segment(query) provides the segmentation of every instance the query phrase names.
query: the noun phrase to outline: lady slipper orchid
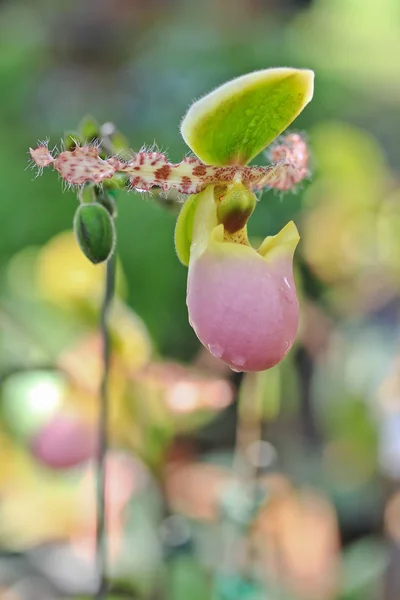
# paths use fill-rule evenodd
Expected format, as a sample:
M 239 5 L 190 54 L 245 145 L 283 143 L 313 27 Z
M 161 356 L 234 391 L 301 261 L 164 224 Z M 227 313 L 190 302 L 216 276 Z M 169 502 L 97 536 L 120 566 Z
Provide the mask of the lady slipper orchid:
M 193 226 L 193 240 L 191 245 L 187 292 L 187 303 L 190 322 L 200 340 L 214 356 L 221 358 L 235 371 L 260 371 L 274 366 L 287 354 L 295 339 L 298 323 L 298 303 L 293 278 L 292 259 L 299 237 L 293 221 L 287 225 L 275 237 L 267 237 L 257 251 L 250 246 L 244 231 L 239 242 L 231 235 L 227 235 L 222 223 L 218 224 L 217 213 L 217 203 L 214 197 L 214 190 L 211 186 L 199 195 Z
M 251 190 L 261 187 L 259 182 L 254 182 L 245 172 L 254 173 L 257 167 L 242 167 L 242 173 L 238 169 L 232 181 L 209 186 L 198 194 L 189 198 L 178 220 L 176 232 L 176 247 L 181 260 L 189 267 L 187 291 L 187 304 L 190 322 L 201 342 L 215 356 L 221 359 L 236 371 L 261 371 L 276 365 L 289 352 L 297 334 L 299 308 L 293 276 L 293 255 L 299 239 L 298 231 L 293 222 L 288 223 L 276 236 L 267 237 L 257 250 L 250 245 L 247 235 L 247 222 L 257 203 Z M 244 165 L 272 140 L 275 132 L 280 134 L 285 119 L 290 122 L 312 97 L 313 73 L 309 71 L 299 71 L 282 69 L 253 73 L 226 84 L 199 101 L 190 109 L 182 124 L 182 132 L 186 141 L 199 156 L 223 165 Z M 300 135 L 292 134 L 284 137 L 271 153 L 274 164 L 278 167 L 287 164 L 277 177 L 270 177 L 267 185 L 283 190 L 288 189 L 305 177 L 308 169 L 308 154 L 306 145 Z M 304 84 L 300 110 L 289 88 L 285 86 L 292 77 Z M 274 92 L 268 98 L 266 82 L 273 81 Z M 277 108 L 278 118 L 268 107 L 269 100 Z
M 307 69 L 277 68 L 253 72 L 226 83 L 192 105 L 181 125 L 182 136 L 195 155 L 187 157 L 178 164 L 171 164 L 163 153 L 152 151 L 140 151 L 129 158 L 125 149 L 107 157 L 106 149 L 112 146 L 112 137 L 102 146 L 100 127 L 96 143 L 84 144 L 78 139 L 55 157 L 45 142 L 30 150 L 33 162 L 40 170 L 51 165 L 69 185 L 81 186 L 80 200 L 85 203 L 85 189 L 107 183 L 107 189 L 122 187 L 120 182 L 129 181 L 129 190 L 170 192 L 171 188 L 187 196 L 177 222 L 175 237 L 176 250 L 181 262 L 189 267 L 187 299 L 190 320 L 201 342 L 216 356 L 223 359 L 233 370 L 260 371 L 276 365 L 291 348 L 296 335 L 298 320 L 298 305 L 292 270 L 293 254 L 299 238 L 295 225 L 291 221 L 275 236 L 266 238 L 257 250 L 250 245 L 247 236 L 247 222 L 256 205 L 255 191 L 270 187 L 282 191 L 292 189 L 308 176 L 308 148 L 302 136 L 297 133 L 283 135 L 269 150 L 271 164 L 266 166 L 248 166 L 249 162 L 285 131 L 312 98 L 314 73 Z M 78 240 L 92 261 L 108 260 L 109 256 L 103 249 L 101 223 L 93 220 L 79 232 Z

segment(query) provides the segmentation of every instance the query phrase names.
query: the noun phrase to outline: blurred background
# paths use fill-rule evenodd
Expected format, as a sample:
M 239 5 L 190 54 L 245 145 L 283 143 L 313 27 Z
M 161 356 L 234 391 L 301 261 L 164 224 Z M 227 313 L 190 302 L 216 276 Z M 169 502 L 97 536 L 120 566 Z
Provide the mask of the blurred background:
M 121 191 L 117 197 L 118 265 L 117 297 L 112 310 L 111 445 L 107 460 L 107 509 L 110 563 L 110 598 L 223 600 L 397 600 L 400 596 L 400 181 L 399 142 L 400 120 L 400 3 L 396 0 L 174 0 L 39 0 L 35 1 L 1 0 L 0 5 L 0 403 L 0 599 L 25 600 L 89 597 L 94 592 L 95 488 L 94 456 L 101 345 L 97 325 L 105 270 L 92 266 L 81 254 L 70 231 L 77 200 L 50 171 L 38 179 L 27 167 L 28 148 L 47 136 L 53 147 L 89 113 L 101 122 L 114 122 L 134 151 L 154 142 L 176 163 L 188 150 L 179 135 L 179 123 L 190 102 L 230 78 L 270 66 L 310 67 L 316 71 L 315 98 L 294 125 L 307 135 L 313 155 L 313 177 L 292 195 L 264 194 L 249 225 L 254 240 L 276 232 L 292 218 L 302 234 L 294 263 L 301 307 L 301 325 L 297 344 L 281 364 L 258 379 L 233 373 L 203 350 L 188 323 L 185 301 L 186 271 L 174 254 L 173 233 L 179 206 Z

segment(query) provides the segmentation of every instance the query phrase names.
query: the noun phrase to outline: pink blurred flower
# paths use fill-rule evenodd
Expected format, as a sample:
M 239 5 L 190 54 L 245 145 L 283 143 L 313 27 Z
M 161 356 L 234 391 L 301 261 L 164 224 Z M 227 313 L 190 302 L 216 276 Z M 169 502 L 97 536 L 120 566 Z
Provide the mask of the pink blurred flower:
M 77 466 L 93 458 L 96 452 L 96 439 L 94 427 L 83 421 L 79 416 L 60 413 L 54 417 L 43 427 L 38 431 L 31 443 L 31 447 L 32 453 L 38 461 L 47 466 L 54 469 L 66 469 Z

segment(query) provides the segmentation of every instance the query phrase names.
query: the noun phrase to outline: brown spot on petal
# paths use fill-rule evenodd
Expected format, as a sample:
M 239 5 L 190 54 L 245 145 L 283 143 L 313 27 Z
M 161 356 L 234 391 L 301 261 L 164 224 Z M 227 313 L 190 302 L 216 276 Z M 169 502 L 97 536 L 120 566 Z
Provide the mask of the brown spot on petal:
M 207 171 L 206 166 L 204 165 L 199 165 L 195 167 L 192 172 L 194 176 L 198 176 L 200 177 L 205 175 Z
M 181 180 L 181 188 L 184 194 L 185 193 L 189 190 L 189 189 L 191 185 L 191 179 L 187 176 L 183 176 Z
M 169 165 L 165 164 L 164 166 L 160 168 L 155 171 L 154 176 L 156 180 L 164 180 L 168 179 L 169 176 L 171 171 L 171 167 Z

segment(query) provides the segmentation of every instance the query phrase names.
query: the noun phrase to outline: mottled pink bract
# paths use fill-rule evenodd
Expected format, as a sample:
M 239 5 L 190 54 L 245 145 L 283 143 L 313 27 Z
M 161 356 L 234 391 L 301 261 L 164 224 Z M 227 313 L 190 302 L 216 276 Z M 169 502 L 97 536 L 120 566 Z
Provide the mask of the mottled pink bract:
M 255 372 L 267 369 L 277 364 L 290 350 L 297 335 L 299 308 L 293 276 L 293 254 L 298 241 L 298 232 L 292 221 L 275 236 L 266 239 L 257 251 L 249 245 L 224 241 L 222 224 L 213 227 L 211 194 L 204 192 L 196 212 L 197 224 L 208 222 L 211 226 L 207 237 L 204 228 L 194 232 L 188 275 L 187 302 L 190 322 L 200 340 L 211 353 L 226 362 L 233 370 Z

